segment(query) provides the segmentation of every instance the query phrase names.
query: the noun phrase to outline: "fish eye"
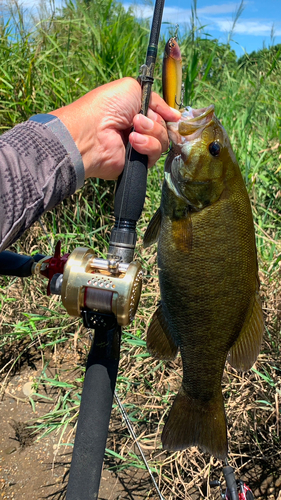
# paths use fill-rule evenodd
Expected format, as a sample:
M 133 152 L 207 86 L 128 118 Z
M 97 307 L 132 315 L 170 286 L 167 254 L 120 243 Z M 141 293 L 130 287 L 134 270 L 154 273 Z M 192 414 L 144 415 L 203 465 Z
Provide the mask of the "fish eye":
M 215 157 L 219 156 L 221 147 L 220 148 L 220 144 L 216 141 L 210 143 L 209 148 L 210 154 Z

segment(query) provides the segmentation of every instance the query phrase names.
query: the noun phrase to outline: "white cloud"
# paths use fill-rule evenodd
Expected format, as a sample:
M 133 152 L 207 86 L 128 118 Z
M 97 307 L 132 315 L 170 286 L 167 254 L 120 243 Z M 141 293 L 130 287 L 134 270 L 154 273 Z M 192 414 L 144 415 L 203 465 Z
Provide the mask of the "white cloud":
M 163 22 L 188 22 L 191 14 L 191 8 L 186 9 L 175 6 L 176 7 L 169 7 L 165 6 L 163 14 Z M 215 4 L 200 8 L 197 9 L 198 16 L 209 14 L 215 14 L 213 15 L 232 13 L 237 9 L 237 2 L 230 2 L 230 3 L 219 5 Z M 148 18 L 152 17 L 153 13 L 153 6 L 137 3 L 139 4 L 125 2 L 123 5 L 127 11 L 130 6 L 132 8 L 135 15 L 139 18 Z
M 198 16 L 206 14 L 212 14 L 214 15 L 232 13 L 237 10 L 237 2 L 230 2 L 221 5 L 213 4 L 208 6 L 202 7 L 197 9 Z M 139 3 L 132 3 L 124 2 L 123 5 L 127 10 L 131 6 L 136 16 L 146 18 L 151 17 L 153 13 L 153 6 L 143 4 Z M 164 6 L 164 16 L 167 17 L 170 15 L 174 16 L 177 15 L 180 17 L 189 17 L 191 13 L 191 8 L 184 9 L 177 6 L 173 7 Z
M 238 34 L 248 35 L 255 36 L 270 36 L 272 28 L 272 23 L 259 20 L 239 20 L 235 26 L 235 33 Z M 221 18 L 209 18 L 209 22 L 214 28 L 224 32 L 229 32 L 232 27 L 233 21 Z M 275 29 L 274 34 L 275 36 L 279 36 L 281 33 L 281 29 Z
M 213 30 L 215 29 L 222 32 L 228 32 L 232 29 L 233 21 L 233 14 L 237 11 L 238 3 L 236 2 L 229 2 L 221 5 L 213 4 L 197 9 L 197 13 L 200 20 L 208 29 Z M 270 21 L 255 19 L 239 19 L 235 26 L 235 33 L 240 34 L 254 36 L 270 36 L 272 27 L 272 22 Z M 163 18 L 163 22 L 169 22 L 175 24 L 189 23 L 191 13 L 191 9 L 184 9 L 176 6 L 174 7 L 164 7 Z M 137 18 L 151 18 L 153 14 L 153 6 L 149 6 L 144 4 L 137 4 L 123 3 L 124 6 L 127 10 L 130 6 Z M 277 36 L 281 35 L 281 25 L 278 27 L 276 22 L 274 35 Z M 227 16 L 227 14 L 232 14 L 232 16 Z M 248 1 L 247 4 L 252 3 Z M 219 14 L 221 17 L 217 17 Z
M 136 17 L 141 18 L 148 18 L 152 16 L 153 14 L 153 7 L 139 4 L 125 3 L 123 3 L 123 7 L 127 10 L 130 8 L 131 8 L 136 16 Z
M 188 22 L 191 14 L 191 9 L 185 9 L 177 7 L 164 7 L 162 22 L 179 23 Z M 145 5 L 124 3 L 123 5 L 127 11 L 130 6 L 132 8 L 134 15 L 138 18 L 152 18 L 153 14 L 153 7 Z
M 197 9 L 198 16 L 201 14 L 212 14 L 214 15 L 221 14 L 233 13 L 237 10 L 238 4 L 237 2 L 231 2 L 224 4 L 220 5 L 212 4 L 214 5 L 207 6 L 200 8 Z

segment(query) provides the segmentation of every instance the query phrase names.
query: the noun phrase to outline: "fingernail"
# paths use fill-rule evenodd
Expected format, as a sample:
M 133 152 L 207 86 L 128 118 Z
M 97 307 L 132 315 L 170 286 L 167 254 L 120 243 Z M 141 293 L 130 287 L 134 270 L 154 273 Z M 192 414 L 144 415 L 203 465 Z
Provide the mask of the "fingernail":
M 182 117 L 181 116 L 181 115 L 180 111 L 172 107 L 170 107 L 170 108 L 176 116 L 178 118 Z
M 139 113 L 138 118 L 142 127 L 146 130 L 152 130 L 154 126 L 153 115 L 150 114 L 150 118 L 141 114 L 140 115 Z
M 152 130 L 154 126 L 154 121 L 151 119 L 147 117 L 143 117 L 145 118 L 144 124 L 143 122 L 143 127 L 148 130 Z
M 153 109 L 149 109 L 149 118 L 154 121 L 157 121 L 157 117 L 158 117 L 157 113 L 152 110 Z
M 144 135 L 140 134 L 136 132 L 132 132 L 131 134 L 131 138 L 134 142 L 136 144 L 143 145 L 147 143 L 148 142 L 148 138 Z

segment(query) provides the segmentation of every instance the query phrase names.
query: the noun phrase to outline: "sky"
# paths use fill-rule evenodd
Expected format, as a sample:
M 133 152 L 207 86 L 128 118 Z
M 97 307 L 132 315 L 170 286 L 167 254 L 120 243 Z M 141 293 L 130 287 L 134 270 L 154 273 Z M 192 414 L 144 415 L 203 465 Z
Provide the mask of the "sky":
M 281 43 L 281 0 L 244 0 L 244 9 L 235 27 L 232 37 L 231 46 L 236 52 L 238 56 L 243 55 L 245 51 L 250 54 L 252 51 L 262 49 L 264 45 L 267 47 L 272 44 L 271 33 L 274 32 L 273 44 Z M 197 0 L 197 12 L 200 23 L 205 27 L 203 31 L 210 34 L 214 38 L 218 38 L 220 42 L 227 42 L 229 33 L 231 29 L 240 1 L 214 0 Z M 192 0 L 165 0 L 165 4 L 163 16 L 163 21 L 175 24 L 179 24 L 180 30 L 184 30 L 189 24 Z M 152 17 L 153 7 L 149 3 L 131 2 L 126 0 L 122 2 L 127 9 L 129 5 L 132 5 L 138 17 Z

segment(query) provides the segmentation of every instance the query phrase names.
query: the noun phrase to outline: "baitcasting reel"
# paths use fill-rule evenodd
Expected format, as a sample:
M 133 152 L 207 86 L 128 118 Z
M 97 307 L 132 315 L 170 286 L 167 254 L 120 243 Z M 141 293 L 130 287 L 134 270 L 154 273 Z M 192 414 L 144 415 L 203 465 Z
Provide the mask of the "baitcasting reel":
M 71 254 L 60 255 L 60 243 L 58 243 L 53 257 L 46 257 L 38 262 L 34 262 L 31 274 L 42 275 L 49 279 L 48 294 L 54 294 L 61 295 L 63 305 L 71 316 L 81 317 L 87 311 L 93 311 L 104 314 L 114 314 L 119 325 L 126 326 L 132 321 L 136 313 L 141 293 L 142 283 L 142 271 L 141 266 L 138 262 L 124 263 L 117 257 L 107 259 L 95 258 L 93 250 L 78 246 Z

